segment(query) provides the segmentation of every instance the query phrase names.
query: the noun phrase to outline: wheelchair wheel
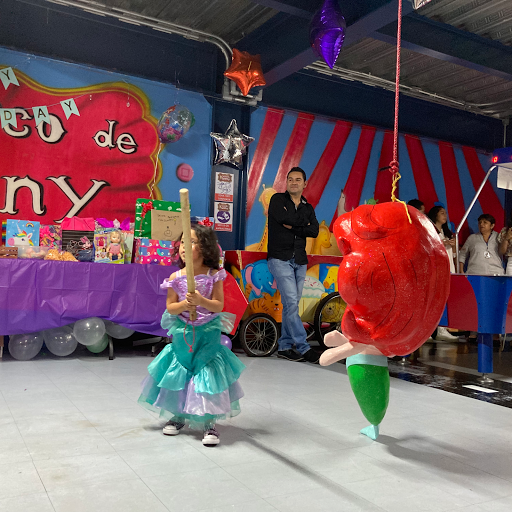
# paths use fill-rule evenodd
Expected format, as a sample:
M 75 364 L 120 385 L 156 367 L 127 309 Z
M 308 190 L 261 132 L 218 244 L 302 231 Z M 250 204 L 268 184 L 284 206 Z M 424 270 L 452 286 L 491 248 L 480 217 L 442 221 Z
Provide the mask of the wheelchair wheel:
M 241 325 L 239 331 L 239 337 L 241 345 L 248 356 L 253 357 L 264 357 L 272 355 L 278 349 L 279 329 L 277 322 L 269 315 L 261 313 L 248 317 Z
M 345 310 L 346 304 L 340 296 L 338 292 L 333 292 L 323 298 L 319 303 L 315 311 L 314 324 L 316 339 L 319 343 L 321 347 L 326 348 L 326 347 L 323 341 L 326 333 L 336 330 L 341 330 L 341 320 Z

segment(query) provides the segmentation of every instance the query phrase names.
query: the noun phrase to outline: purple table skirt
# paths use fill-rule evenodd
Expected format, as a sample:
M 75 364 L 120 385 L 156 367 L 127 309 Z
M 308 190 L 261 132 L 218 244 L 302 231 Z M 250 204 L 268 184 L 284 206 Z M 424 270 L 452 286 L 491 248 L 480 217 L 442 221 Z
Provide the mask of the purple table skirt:
M 160 326 L 160 320 L 165 308 L 167 291 L 159 288 L 162 281 L 178 268 L 169 266 L 133 264 L 127 265 L 29 260 L 16 260 L 0 259 L 0 335 L 30 333 L 69 324 L 81 319 L 92 317 L 107 319 L 126 327 L 141 332 L 164 337 L 166 333 Z

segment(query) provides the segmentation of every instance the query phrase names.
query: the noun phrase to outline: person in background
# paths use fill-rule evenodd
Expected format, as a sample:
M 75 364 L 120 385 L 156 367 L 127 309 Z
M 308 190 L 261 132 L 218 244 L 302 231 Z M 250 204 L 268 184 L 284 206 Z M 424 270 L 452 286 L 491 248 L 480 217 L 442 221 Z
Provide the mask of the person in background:
M 407 204 L 417 209 L 423 213 L 425 213 L 425 206 L 423 202 L 418 199 L 411 199 Z
M 440 239 L 443 243 L 449 258 L 450 264 L 450 272 L 455 274 L 454 256 L 455 240 L 451 231 L 448 227 L 448 220 L 447 213 L 444 207 L 440 206 L 435 206 L 430 209 L 427 215 L 434 225 Z M 436 341 L 459 341 L 458 337 L 453 335 L 444 327 L 438 326 L 432 335 L 432 338 Z
M 450 272 L 455 273 L 454 257 L 455 243 L 455 239 L 451 231 L 448 226 L 448 217 L 445 208 L 441 206 L 435 206 L 430 209 L 427 215 L 435 226 L 440 239 L 444 245 L 450 260 Z
M 313 208 L 301 194 L 307 185 L 306 174 L 300 167 L 294 167 L 288 172 L 286 192 L 274 194 L 270 201 L 268 212 L 268 267 L 276 281 L 283 305 L 281 336 L 278 341 L 278 357 L 294 361 L 301 361 L 305 360 L 312 363 L 318 363 L 320 355 L 312 349 L 306 340 L 306 333 L 301 319 L 299 315 L 298 305 L 301 298 L 307 269 L 306 237 L 317 238 L 319 231 L 319 225 Z
M 493 229 L 495 225 L 495 218 L 489 214 L 481 214 L 478 219 L 479 232 L 469 236 L 459 254 L 459 272 L 464 274 L 464 265 L 467 259 L 468 261 L 466 274 L 487 275 L 503 275 L 504 271 L 498 245 L 498 234 Z
M 512 275 L 512 215 L 512 211 L 511 213 L 507 225 L 503 228 L 498 236 L 499 252 L 500 256 L 507 258 L 505 275 Z

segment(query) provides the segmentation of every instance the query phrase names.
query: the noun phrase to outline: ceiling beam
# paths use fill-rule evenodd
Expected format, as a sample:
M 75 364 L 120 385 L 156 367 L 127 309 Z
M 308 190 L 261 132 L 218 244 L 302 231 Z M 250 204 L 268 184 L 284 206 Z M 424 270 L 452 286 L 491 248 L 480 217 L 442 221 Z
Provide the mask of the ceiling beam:
M 306 19 L 311 19 L 314 13 L 309 11 L 292 6 L 277 0 L 249 0 L 253 3 L 279 11 L 285 13 L 298 17 Z
M 403 19 L 402 30 L 402 46 L 419 53 L 450 62 L 494 76 L 508 80 L 512 80 L 512 48 L 501 43 L 454 27 L 450 25 L 438 22 L 412 12 L 408 17 Z M 396 44 L 396 28 L 391 25 L 380 29 L 369 37 Z
M 452 63 L 470 69 L 507 80 L 512 82 L 512 73 L 508 73 L 475 63 L 466 59 L 454 56 L 445 52 L 440 52 L 402 39 L 401 43 L 401 47 L 429 57 Z M 396 45 L 396 37 L 386 35 L 379 32 L 375 32 L 369 37 L 389 44 Z
M 374 32 L 381 28 L 396 22 L 398 13 L 398 0 L 393 0 L 355 22 L 347 28 L 344 45 L 347 46 L 369 36 Z M 315 62 L 318 58 L 310 47 L 268 71 L 265 72 L 265 79 L 267 83 L 267 87 Z M 412 6 L 408 1 L 403 6 L 403 16 L 405 16 L 414 10 Z

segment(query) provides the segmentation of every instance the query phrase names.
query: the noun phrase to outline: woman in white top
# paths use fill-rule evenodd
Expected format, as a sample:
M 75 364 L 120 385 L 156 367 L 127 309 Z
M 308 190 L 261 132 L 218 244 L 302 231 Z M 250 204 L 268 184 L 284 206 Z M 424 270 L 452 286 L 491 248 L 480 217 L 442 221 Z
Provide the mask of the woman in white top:
M 478 219 L 479 232 L 469 236 L 459 254 L 459 259 L 460 273 L 463 273 L 464 265 L 469 252 L 469 259 L 467 269 L 467 274 L 486 275 L 502 275 L 504 274 L 502 261 L 498 245 L 498 234 L 493 229 L 495 225 L 495 218 L 489 214 L 482 214 Z
M 453 234 L 448 227 L 447 211 L 441 206 L 435 206 L 428 211 L 428 216 L 435 226 L 439 236 L 444 245 L 449 257 L 450 263 L 450 272 L 455 273 L 454 257 L 455 241 Z

